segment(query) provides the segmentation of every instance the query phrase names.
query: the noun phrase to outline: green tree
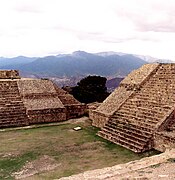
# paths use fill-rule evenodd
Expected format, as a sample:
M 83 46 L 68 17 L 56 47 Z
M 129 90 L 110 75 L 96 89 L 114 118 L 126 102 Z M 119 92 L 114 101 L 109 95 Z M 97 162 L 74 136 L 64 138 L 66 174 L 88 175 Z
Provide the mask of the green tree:
M 110 94 L 107 91 L 106 84 L 106 80 L 108 80 L 104 77 L 96 76 L 88 76 L 81 80 L 77 84 L 77 86 L 73 87 L 72 92 L 73 96 L 78 100 L 83 103 L 89 103 L 97 101 L 97 102 L 101 102 Z

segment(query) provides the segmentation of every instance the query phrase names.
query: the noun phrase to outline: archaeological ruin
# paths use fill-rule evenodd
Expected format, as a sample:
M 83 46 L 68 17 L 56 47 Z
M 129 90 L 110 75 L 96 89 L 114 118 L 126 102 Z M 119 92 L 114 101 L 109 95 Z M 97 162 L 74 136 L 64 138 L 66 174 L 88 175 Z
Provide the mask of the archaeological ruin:
M 2 70 L 0 73 L 0 128 L 10 127 L 17 126 L 24 126 L 32 124 L 50 122 L 55 122 L 64 121 L 68 119 L 78 117 L 83 115 L 85 110 L 86 106 L 77 101 L 74 97 L 58 87 L 51 81 L 46 79 L 42 79 L 20 78 L 18 70 Z
M 162 152 L 166 149 L 171 147 L 175 147 L 175 75 L 175 64 L 148 64 L 144 65 L 139 69 L 132 72 L 121 82 L 119 86 L 102 104 L 95 108 L 89 111 L 89 115 L 92 120 L 94 126 L 102 128 L 98 133 L 98 135 L 114 143 L 118 144 L 131 150 L 137 153 L 140 153 L 149 150 L 153 148 Z

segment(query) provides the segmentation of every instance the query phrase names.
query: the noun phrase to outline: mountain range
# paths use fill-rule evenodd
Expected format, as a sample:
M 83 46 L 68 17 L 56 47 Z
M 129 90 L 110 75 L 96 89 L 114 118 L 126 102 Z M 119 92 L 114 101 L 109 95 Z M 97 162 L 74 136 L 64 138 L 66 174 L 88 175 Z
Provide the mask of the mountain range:
M 148 62 L 145 59 L 145 58 L 130 54 L 119 53 L 113 52 L 89 53 L 82 51 L 77 51 L 70 54 L 60 54 L 55 56 L 37 57 L 27 57 L 21 56 L 13 58 L 6 58 L 0 57 L 0 69 L 16 69 L 20 70 L 22 74 L 29 75 L 33 75 L 41 77 L 46 77 L 50 76 L 55 77 L 61 77 L 66 76 L 64 77 L 80 76 L 93 75 L 110 76 L 114 77 L 118 76 L 122 77 L 126 75 L 131 71 Z

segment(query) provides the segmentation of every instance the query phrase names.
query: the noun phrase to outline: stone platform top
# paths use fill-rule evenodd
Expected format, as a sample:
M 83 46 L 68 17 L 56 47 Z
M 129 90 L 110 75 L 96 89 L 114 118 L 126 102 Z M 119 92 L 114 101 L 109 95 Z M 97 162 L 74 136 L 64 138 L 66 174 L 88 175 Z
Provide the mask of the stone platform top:
M 130 84 L 140 85 L 150 74 L 152 72 L 160 65 L 157 63 L 153 64 L 146 64 L 142 66 L 142 67 L 138 69 L 133 71 L 129 74 L 128 75 L 125 79 L 121 81 L 121 84 L 128 84 L 132 85 Z
M 47 93 L 45 94 L 52 93 L 56 93 L 56 91 L 54 87 L 52 82 L 48 80 L 38 79 L 28 79 L 22 78 L 22 79 L 18 81 L 18 85 L 20 93 L 24 96 L 33 93 L 31 94 L 45 93 L 43 94 Z
M 0 70 L 0 79 L 19 79 L 20 78 L 19 73 L 19 71 L 15 70 Z

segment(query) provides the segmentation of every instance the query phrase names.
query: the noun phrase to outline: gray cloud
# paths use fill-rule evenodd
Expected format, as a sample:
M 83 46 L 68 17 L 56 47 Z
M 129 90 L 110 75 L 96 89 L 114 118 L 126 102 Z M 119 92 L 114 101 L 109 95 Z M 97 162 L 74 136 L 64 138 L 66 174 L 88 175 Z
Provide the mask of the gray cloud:
M 37 6 L 29 4 L 20 4 L 22 5 L 18 5 L 13 9 L 16 11 L 22 13 L 41 13 L 42 12 L 41 9 L 40 10 Z
M 150 35 L 146 35 L 143 33 L 139 34 L 138 32 L 138 34 L 127 37 L 114 37 L 108 36 L 103 33 L 99 32 L 82 32 L 77 35 L 77 37 L 81 40 L 92 40 L 99 41 L 107 43 L 123 43 L 125 42 L 137 40 L 142 41 L 158 42 L 160 41 L 159 39 L 155 37 L 151 37 Z
M 175 22 L 171 20 L 170 21 L 171 17 L 169 20 L 160 22 L 148 23 L 150 22 L 141 23 L 137 24 L 137 29 L 140 31 L 147 31 L 162 32 L 168 32 L 172 33 L 170 32 L 174 33 L 175 31 Z
M 133 25 L 137 31 L 145 32 L 149 31 L 160 32 L 175 32 L 175 20 L 174 22 L 175 16 L 175 1 L 171 0 L 166 1 L 160 0 L 160 2 L 156 1 L 148 2 L 138 1 L 134 8 L 124 7 L 117 8 L 113 8 L 113 10 L 116 14 L 118 17 L 123 18 L 123 21 L 127 21 L 133 24 Z

